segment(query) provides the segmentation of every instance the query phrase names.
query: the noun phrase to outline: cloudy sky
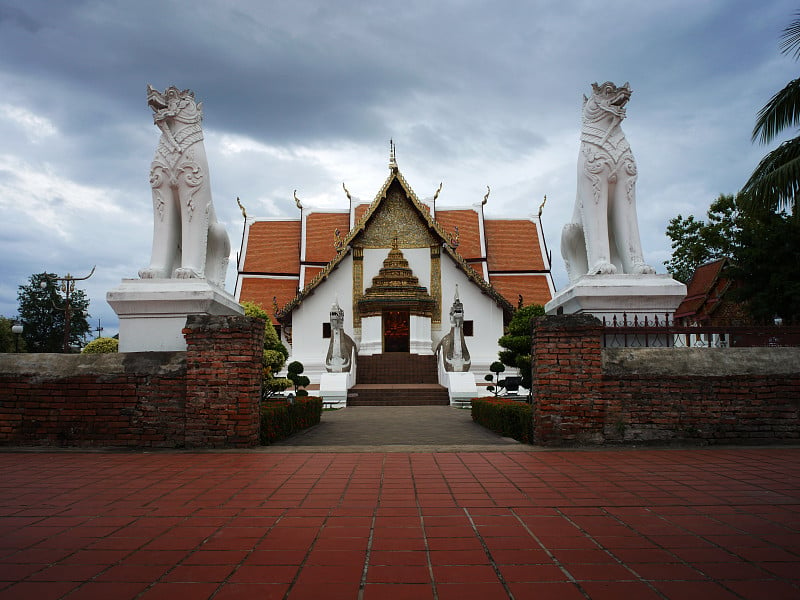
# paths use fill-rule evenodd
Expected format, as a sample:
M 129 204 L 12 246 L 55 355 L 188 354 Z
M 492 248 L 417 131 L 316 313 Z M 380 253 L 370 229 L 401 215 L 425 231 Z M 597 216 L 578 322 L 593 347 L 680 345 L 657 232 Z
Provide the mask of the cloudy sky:
M 438 206 L 465 206 L 480 201 L 490 185 L 487 217 L 526 216 L 535 212 L 545 193 L 549 199 L 542 217 L 558 289 L 567 283 L 558 247 L 561 229 L 573 210 L 582 96 L 594 81 L 630 82 L 633 92 L 624 126 L 639 166 L 638 202 L 645 257 L 662 273 L 670 251 L 665 226 L 677 214 L 701 216 L 719 193 L 736 193 L 766 150 L 749 142 L 755 114 L 773 93 L 797 76 L 798 63 L 778 52 L 778 37 L 799 7 L 789 0 L 609 0 L 515 1 L 493 0 L 407 0 L 403 2 L 331 0 L 205 0 L 201 2 L 102 0 L 0 0 L 0 315 L 16 315 L 18 287 L 33 273 L 44 271 L 84 276 L 97 264 L 95 275 L 81 286 L 88 293 L 93 327 L 99 318 L 107 336 L 116 332 L 116 316 L 104 300 L 107 291 L 148 263 L 153 229 L 148 169 L 159 136 L 145 98 L 145 86 L 191 88 L 204 103 L 206 142 L 216 209 L 238 251 L 244 221 L 234 199 L 239 195 L 250 217 L 296 216 L 293 189 L 307 206 L 346 207 L 342 181 L 356 198 L 371 201 L 387 175 L 389 138 L 395 140 L 399 167 L 420 197 L 430 197 L 442 181 Z M 232 291 L 236 272 L 232 264 L 227 281 Z

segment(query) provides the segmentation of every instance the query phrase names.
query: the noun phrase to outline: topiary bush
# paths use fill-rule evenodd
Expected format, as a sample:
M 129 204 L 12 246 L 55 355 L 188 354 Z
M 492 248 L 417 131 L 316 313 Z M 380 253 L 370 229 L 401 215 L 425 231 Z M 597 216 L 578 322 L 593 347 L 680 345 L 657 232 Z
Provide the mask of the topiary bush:
M 99 337 L 87 344 L 80 353 L 85 354 L 116 353 L 118 353 L 119 340 L 115 338 L 111 338 Z
M 532 443 L 533 421 L 532 408 L 530 404 L 499 398 L 473 398 L 471 402 L 471 411 L 472 419 L 479 424 L 505 437 L 509 437 L 524 443 Z
M 291 405 L 284 400 L 267 401 L 262 403 L 261 410 L 261 416 L 260 441 L 263 446 L 286 438 L 296 432 L 317 424 L 321 421 L 322 407 L 322 398 L 306 396 L 296 398 Z
M 287 367 L 287 378 L 291 381 L 294 386 L 296 396 L 307 396 L 308 392 L 304 389 L 299 389 L 310 385 L 310 380 L 307 376 L 301 375 L 304 371 L 304 367 L 302 363 L 298 361 L 292 361 Z

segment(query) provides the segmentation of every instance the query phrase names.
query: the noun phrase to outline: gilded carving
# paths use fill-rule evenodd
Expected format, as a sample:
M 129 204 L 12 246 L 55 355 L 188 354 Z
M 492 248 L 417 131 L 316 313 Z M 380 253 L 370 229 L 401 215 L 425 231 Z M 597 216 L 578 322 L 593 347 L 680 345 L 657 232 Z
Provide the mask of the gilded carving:
M 361 316 L 358 308 L 358 303 L 362 296 L 363 284 L 363 248 L 359 247 L 352 247 L 353 265 L 352 269 L 353 285 L 352 293 L 353 295 L 353 301 L 352 306 L 356 308 L 353 312 L 353 322 L 354 328 L 360 329 L 361 325 Z
M 358 239 L 359 244 L 365 248 L 384 248 L 391 247 L 395 236 L 400 247 L 407 248 L 422 248 L 431 246 L 436 240 L 429 230 L 427 225 L 407 197 L 399 184 L 392 184 L 389 189 L 386 197 L 373 215 L 369 226 Z
M 437 244 L 430 246 L 431 270 L 431 278 L 430 285 L 431 295 L 435 302 L 432 315 L 432 327 L 437 328 L 441 326 L 441 307 L 442 301 L 441 278 L 441 247 Z

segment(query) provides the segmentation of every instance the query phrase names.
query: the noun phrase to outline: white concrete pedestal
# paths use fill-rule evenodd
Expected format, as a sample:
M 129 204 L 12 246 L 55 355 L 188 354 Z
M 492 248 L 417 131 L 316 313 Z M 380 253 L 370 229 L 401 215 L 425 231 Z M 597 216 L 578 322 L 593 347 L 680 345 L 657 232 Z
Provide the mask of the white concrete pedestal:
M 655 316 L 661 324 L 668 314 L 670 319 L 686 295 L 686 286 L 667 275 L 646 275 L 616 274 L 614 275 L 587 275 L 556 295 L 545 307 L 546 314 L 591 314 L 607 323 L 611 323 L 615 316 L 618 323 L 622 323 L 624 314 L 628 322 L 632 324 L 635 316 L 641 323 L 645 317 L 652 323 Z
M 244 315 L 243 309 L 232 296 L 222 289 L 212 285 L 206 279 L 124 279 L 121 285 L 107 293 L 106 299 L 119 317 L 119 352 L 164 351 L 183 351 L 187 347 L 182 333 L 188 314 L 234 315 Z
M 347 393 L 349 388 L 352 384 L 349 380 L 350 373 L 334 373 L 324 372 L 320 378 L 320 387 L 319 394 L 323 399 L 324 407 L 339 408 L 346 407 L 347 401 Z

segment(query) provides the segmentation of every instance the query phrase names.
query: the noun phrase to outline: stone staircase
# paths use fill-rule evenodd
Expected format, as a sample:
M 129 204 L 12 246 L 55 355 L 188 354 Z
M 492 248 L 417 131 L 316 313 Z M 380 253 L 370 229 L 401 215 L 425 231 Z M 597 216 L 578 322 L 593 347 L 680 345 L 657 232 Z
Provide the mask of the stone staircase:
M 347 406 L 405 406 L 428 405 L 450 405 L 447 389 L 438 384 L 436 357 L 403 353 L 387 353 L 379 355 L 358 357 L 357 370 L 357 384 L 349 390 Z

